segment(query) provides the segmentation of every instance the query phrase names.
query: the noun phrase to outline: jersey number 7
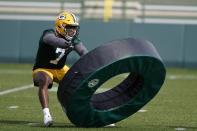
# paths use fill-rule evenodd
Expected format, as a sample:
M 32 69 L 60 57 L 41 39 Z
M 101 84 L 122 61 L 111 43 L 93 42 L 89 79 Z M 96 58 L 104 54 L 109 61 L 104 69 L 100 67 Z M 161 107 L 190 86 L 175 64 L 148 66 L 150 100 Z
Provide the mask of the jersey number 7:
M 58 57 L 54 60 L 50 60 L 50 63 L 53 64 L 57 65 L 59 61 L 65 54 L 65 49 L 59 48 L 58 49 L 57 47 L 56 52 L 58 55 L 57 54 Z

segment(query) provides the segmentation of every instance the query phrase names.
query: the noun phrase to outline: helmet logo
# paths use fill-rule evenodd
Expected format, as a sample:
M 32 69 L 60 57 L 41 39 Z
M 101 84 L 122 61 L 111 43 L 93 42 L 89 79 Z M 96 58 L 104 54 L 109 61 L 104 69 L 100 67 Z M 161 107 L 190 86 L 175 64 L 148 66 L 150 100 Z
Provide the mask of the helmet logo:
M 65 18 L 65 16 L 63 15 L 61 15 L 57 18 L 60 20 L 64 20 Z

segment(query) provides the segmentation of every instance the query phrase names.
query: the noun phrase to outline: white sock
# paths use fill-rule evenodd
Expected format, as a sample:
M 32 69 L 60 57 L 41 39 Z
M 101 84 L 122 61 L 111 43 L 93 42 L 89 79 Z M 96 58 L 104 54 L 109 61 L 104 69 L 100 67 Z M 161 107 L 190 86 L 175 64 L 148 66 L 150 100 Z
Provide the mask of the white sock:
M 51 116 L 49 110 L 49 108 L 44 108 L 43 110 L 43 114 L 46 115 L 47 115 Z

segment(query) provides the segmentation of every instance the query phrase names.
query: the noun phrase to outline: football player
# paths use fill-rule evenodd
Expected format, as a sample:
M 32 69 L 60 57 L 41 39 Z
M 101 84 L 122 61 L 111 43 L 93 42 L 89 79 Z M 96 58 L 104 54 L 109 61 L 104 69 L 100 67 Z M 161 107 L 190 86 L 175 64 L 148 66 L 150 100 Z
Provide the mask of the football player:
M 33 69 L 33 79 L 34 85 L 39 87 L 38 92 L 38 94 L 41 106 L 43 111 L 44 117 L 44 125 L 46 126 L 50 126 L 53 124 L 53 120 L 49 110 L 49 100 L 48 91 L 52 86 L 53 82 L 55 82 L 59 83 L 62 79 L 65 74 L 69 69 L 70 68 L 66 65 L 65 65 L 67 57 L 67 56 L 71 51 L 75 51 L 81 56 L 82 56 L 88 52 L 86 48 L 80 40 L 79 37 L 79 22 L 76 16 L 72 13 L 67 11 L 63 11 L 63 12 L 59 14 L 55 21 L 55 29 L 50 29 L 44 30 L 42 35 L 40 38 L 39 45 L 35 62 Z

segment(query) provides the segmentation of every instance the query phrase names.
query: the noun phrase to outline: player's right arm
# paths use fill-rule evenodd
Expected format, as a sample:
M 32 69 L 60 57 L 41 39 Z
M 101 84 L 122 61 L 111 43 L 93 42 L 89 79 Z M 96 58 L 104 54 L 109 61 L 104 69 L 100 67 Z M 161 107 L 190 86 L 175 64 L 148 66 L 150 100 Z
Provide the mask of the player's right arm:
M 55 47 L 64 48 L 68 48 L 72 45 L 64 39 L 56 36 L 53 32 L 48 32 L 44 34 L 43 38 L 43 42 L 47 44 Z

